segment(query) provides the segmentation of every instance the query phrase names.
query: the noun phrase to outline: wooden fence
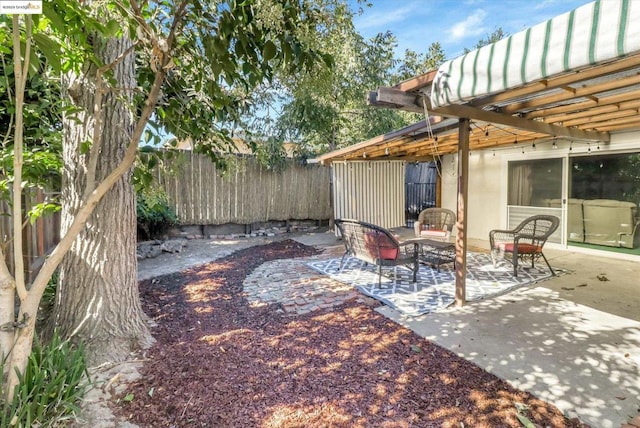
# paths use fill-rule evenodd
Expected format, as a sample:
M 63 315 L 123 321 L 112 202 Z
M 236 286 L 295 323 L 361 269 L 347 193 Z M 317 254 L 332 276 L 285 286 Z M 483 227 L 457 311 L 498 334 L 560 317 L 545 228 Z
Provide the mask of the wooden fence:
M 248 224 L 273 220 L 282 221 L 292 219 L 326 220 L 331 218 L 330 184 L 330 169 L 319 165 L 300 165 L 292 160 L 283 171 L 271 171 L 264 168 L 252 157 L 240 157 L 233 161 L 228 171 L 222 174 L 206 156 L 187 151 L 167 161 L 171 169 L 175 171 L 171 174 L 158 172 L 157 179 L 173 204 L 180 223 L 186 225 L 218 225 L 228 223 Z
M 325 220 L 331 218 L 330 189 L 330 169 L 316 165 L 302 166 L 291 161 L 287 168 L 280 172 L 269 171 L 259 165 L 254 158 L 238 158 L 223 177 L 207 157 L 187 151 L 167 161 L 175 172 L 170 174 L 158 171 L 157 176 L 158 182 L 166 191 L 175 208 L 180 225 L 218 225 L 228 223 L 247 224 L 277 220 Z M 27 278 L 38 267 L 43 257 L 60 239 L 60 212 L 39 218 L 33 225 L 28 223 L 23 230 L 24 262 Z M 13 274 L 13 234 L 10 205 L 0 200 L 0 242 L 10 269 Z M 24 196 L 22 200 L 24 213 L 44 200 L 45 192 L 38 190 Z
M 34 224 L 27 222 L 22 230 L 23 248 L 23 257 L 25 270 L 28 279 L 33 271 L 38 268 L 42 258 L 60 240 L 60 212 L 41 216 Z M 4 201 L 0 201 L 0 244 L 11 272 L 14 273 L 13 228 L 10 205 Z M 22 199 L 22 206 L 24 214 L 37 204 L 45 200 L 46 192 L 40 189 L 24 193 Z

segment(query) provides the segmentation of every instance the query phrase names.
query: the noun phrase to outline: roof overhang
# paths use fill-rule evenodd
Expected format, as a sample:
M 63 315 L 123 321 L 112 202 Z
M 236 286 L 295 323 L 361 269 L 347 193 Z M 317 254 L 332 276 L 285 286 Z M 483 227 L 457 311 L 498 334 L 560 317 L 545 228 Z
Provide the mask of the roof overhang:
M 317 157 L 323 163 L 353 159 L 403 159 L 412 161 L 429 160 L 444 154 L 457 152 L 458 143 L 457 117 L 471 119 L 469 140 L 470 150 L 494 149 L 513 144 L 530 144 L 539 140 L 561 138 L 577 141 L 608 143 L 611 132 L 640 129 L 640 2 L 624 0 L 611 0 L 604 3 L 594 2 L 444 64 L 437 70 L 433 70 L 391 87 L 383 87 L 369 93 L 368 101 L 371 106 L 399 109 L 426 114 L 426 121 Z M 496 60 L 505 49 L 512 56 Z M 536 70 L 531 71 L 526 65 L 531 63 Z M 501 81 L 496 90 L 492 82 Z M 563 49 L 557 52 L 556 45 L 562 45 Z M 489 64 L 499 71 L 490 71 Z M 486 71 L 481 77 L 480 68 Z M 535 62 L 538 51 L 542 53 Z

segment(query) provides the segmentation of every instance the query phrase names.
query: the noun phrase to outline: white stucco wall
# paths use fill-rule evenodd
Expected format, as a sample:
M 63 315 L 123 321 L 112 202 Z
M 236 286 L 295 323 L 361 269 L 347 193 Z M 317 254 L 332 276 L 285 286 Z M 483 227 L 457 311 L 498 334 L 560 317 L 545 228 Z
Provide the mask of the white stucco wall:
M 519 145 L 512 148 L 471 152 L 469 162 L 469 188 L 467 217 L 468 221 L 468 238 L 488 240 L 489 231 L 496 228 L 503 228 L 507 226 L 506 192 L 507 188 L 507 161 L 554 157 L 565 157 L 578 154 L 599 153 L 640 150 L 640 130 L 630 132 L 611 134 L 611 143 L 571 143 L 557 139 L 557 148 L 553 148 L 551 140 L 537 143 L 535 149 L 530 145 Z M 457 155 L 447 155 L 442 157 L 442 206 L 457 212 Z
M 504 226 L 506 222 L 506 208 L 503 201 L 506 189 L 503 183 L 503 163 L 500 156 L 493 156 L 493 152 L 484 151 L 471 153 L 469 163 L 469 175 L 468 186 L 469 196 L 467 214 L 468 238 L 477 239 L 488 239 L 488 234 L 491 229 Z M 450 155 L 442 157 L 442 206 L 457 212 L 457 155 Z

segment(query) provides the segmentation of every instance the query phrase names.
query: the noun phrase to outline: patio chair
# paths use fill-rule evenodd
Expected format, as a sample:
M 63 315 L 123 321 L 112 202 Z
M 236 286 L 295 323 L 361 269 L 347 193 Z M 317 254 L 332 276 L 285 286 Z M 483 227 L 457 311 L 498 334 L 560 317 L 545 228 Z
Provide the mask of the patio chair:
M 428 208 L 421 211 L 418 217 L 417 223 L 414 227 L 416 236 L 426 236 L 445 237 L 450 234 L 456 221 L 456 216 L 454 212 L 448 209 L 435 207 L 437 208 Z
M 417 281 L 419 249 L 419 241 L 415 240 L 405 242 L 401 242 L 388 230 L 376 225 L 352 219 L 336 219 L 335 221 L 345 246 L 345 253 L 341 260 L 341 269 L 346 256 L 354 257 L 378 267 L 379 287 L 381 287 L 382 267 L 386 267 L 403 265 L 409 267 L 413 273 L 413 283 Z
M 543 252 L 543 248 L 546 241 L 555 231 L 559 225 L 559 220 L 557 217 L 548 215 L 535 215 L 523 220 L 514 230 L 491 230 L 489 235 L 491 252 L 494 267 L 496 266 L 497 258 L 502 255 L 514 265 L 514 276 L 517 276 L 518 261 L 528 262 L 529 258 L 531 261 L 531 268 L 533 268 L 536 260 L 542 257 L 552 273 L 555 277 L 555 273 Z

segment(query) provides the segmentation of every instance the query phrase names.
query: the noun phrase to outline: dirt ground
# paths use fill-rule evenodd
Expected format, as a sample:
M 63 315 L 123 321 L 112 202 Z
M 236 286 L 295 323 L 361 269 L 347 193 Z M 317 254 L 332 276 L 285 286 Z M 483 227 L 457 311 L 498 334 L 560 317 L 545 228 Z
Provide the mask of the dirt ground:
M 140 286 L 143 307 L 155 324 L 153 331 L 156 343 L 145 355 L 137 356 L 132 373 L 118 372 L 118 367 L 103 377 L 104 381 L 98 390 L 110 397 L 102 419 L 106 426 L 175 427 L 466 427 L 521 427 L 523 415 L 540 427 L 584 427 L 579 422 L 565 419 L 556 408 L 526 393 L 517 390 L 473 364 L 401 327 L 373 310 L 376 304 L 364 299 L 354 299 L 338 307 L 323 309 L 301 316 L 288 316 L 276 305 L 252 307 L 242 294 L 243 279 L 264 262 L 277 259 L 310 256 L 321 251 L 290 239 L 271 243 L 258 242 L 229 254 L 207 254 L 210 262 L 180 272 L 141 281 Z

